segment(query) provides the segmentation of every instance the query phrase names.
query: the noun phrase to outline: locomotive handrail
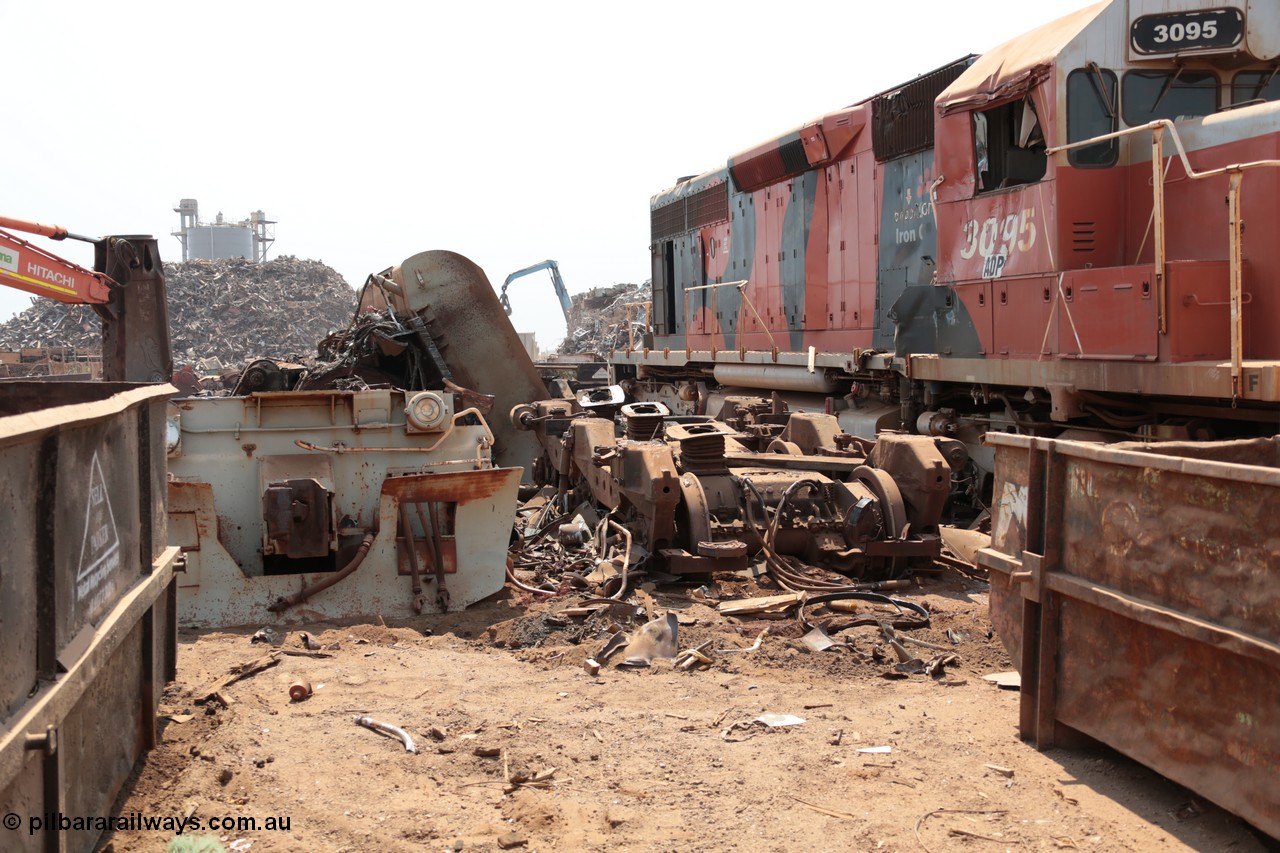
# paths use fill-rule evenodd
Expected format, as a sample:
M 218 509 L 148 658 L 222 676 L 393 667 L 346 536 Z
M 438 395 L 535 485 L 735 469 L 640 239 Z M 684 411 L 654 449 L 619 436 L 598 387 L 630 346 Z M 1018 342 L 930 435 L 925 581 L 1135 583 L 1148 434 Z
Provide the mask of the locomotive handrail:
M 723 287 L 735 287 L 761 327 L 768 337 L 775 360 L 779 351 L 772 332 L 761 317 L 745 291 L 748 280 L 730 281 L 684 288 L 685 309 L 684 314 L 685 324 L 686 354 L 687 358 L 692 358 L 692 346 L 690 340 L 691 328 L 689 310 L 689 293 L 694 291 L 707 290 L 712 290 L 712 301 L 711 310 L 714 318 L 716 305 L 716 289 Z M 714 328 L 710 334 L 709 350 L 714 361 L 716 353 L 715 344 L 715 333 Z
M 1183 304 L 1189 306 L 1193 305 L 1197 307 L 1219 307 L 1231 304 L 1229 300 L 1215 301 L 1201 301 L 1196 293 L 1191 293 L 1183 297 Z M 1252 293 L 1243 294 L 1242 304 L 1248 305 L 1252 303 Z
M 650 323 L 650 319 L 652 312 L 652 301 L 641 301 L 639 302 L 627 302 L 623 304 L 626 310 L 626 317 L 628 329 L 628 354 L 635 351 L 634 329 L 632 318 L 632 309 L 639 307 L 644 308 L 644 317 L 645 335 L 649 334 L 653 331 Z
M 1067 144 L 1045 148 L 1045 154 L 1049 155 L 1095 144 L 1117 138 L 1159 128 L 1170 131 L 1180 160 L 1189 178 L 1198 180 L 1232 172 L 1264 167 L 1271 168 L 1280 167 L 1280 160 L 1273 159 L 1243 162 L 1200 172 L 1195 171 L 1189 163 L 1188 157 L 1175 125 L 1170 119 L 1160 119 L 1144 125 L 1126 128 L 1106 134 Z
M 1242 227 L 1240 198 L 1243 173 L 1248 170 L 1280 167 L 1280 160 L 1272 159 L 1241 162 L 1199 172 L 1192 167 L 1176 127 L 1171 120 L 1162 119 L 1140 126 L 1127 128 L 1088 139 L 1046 149 L 1047 155 L 1095 144 L 1124 136 L 1150 131 L 1152 135 L 1153 205 L 1152 216 L 1154 228 L 1153 261 L 1157 286 L 1159 334 L 1167 334 L 1167 298 L 1165 276 L 1165 260 L 1164 161 L 1163 138 L 1166 130 L 1170 135 L 1187 177 L 1192 180 L 1201 180 L 1222 175 L 1229 176 L 1228 209 L 1228 228 L 1232 380 L 1232 401 L 1240 396 L 1243 367 L 1243 341 L 1242 318 L 1243 306 L 1248 303 L 1242 292 Z

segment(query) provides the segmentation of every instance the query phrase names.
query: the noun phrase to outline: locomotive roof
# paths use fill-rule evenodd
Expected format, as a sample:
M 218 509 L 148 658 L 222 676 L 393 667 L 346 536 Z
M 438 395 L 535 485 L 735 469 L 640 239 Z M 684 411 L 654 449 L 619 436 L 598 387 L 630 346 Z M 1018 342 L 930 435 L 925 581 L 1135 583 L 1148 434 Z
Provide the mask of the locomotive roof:
M 937 108 L 941 114 L 978 107 L 988 103 L 1014 97 L 1024 93 L 1048 77 L 1054 60 L 1083 30 L 1111 4 L 1112 0 L 1105 0 L 1031 31 L 984 53 L 937 98 Z

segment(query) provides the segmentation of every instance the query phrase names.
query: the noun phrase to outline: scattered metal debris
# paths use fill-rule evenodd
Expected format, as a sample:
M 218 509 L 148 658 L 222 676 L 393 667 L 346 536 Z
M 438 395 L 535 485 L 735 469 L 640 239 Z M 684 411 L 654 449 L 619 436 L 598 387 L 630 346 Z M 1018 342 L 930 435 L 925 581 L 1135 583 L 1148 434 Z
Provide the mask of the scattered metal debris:
M 768 633 L 769 629 L 765 628 L 759 634 L 751 646 L 743 648 L 716 648 L 717 654 L 727 654 L 741 652 L 753 652 L 759 650 L 765 637 Z
M 404 729 L 375 719 L 369 716 L 356 715 L 352 718 L 356 724 L 397 738 L 403 743 L 406 753 L 417 753 L 416 746 L 412 738 Z
M 983 680 L 987 681 L 996 685 L 1001 689 L 1012 690 L 1020 690 L 1021 684 L 1021 675 L 1016 671 L 1005 671 L 1007 672 L 994 673 L 982 676 Z
M 647 666 L 655 659 L 673 659 L 678 649 L 678 622 L 674 613 L 668 613 L 665 618 L 655 619 L 645 624 L 623 650 L 623 659 L 620 666 Z
M 825 651 L 834 647 L 841 645 L 833 640 L 821 626 L 816 626 L 800 639 L 811 650 L 817 652 Z
M 198 705 L 214 699 L 224 706 L 229 706 L 232 702 L 223 692 L 228 686 L 278 664 L 281 659 L 278 652 L 273 652 L 267 656 L 242 664 L 232 667 L 226 675 L 213 682 L 201 690 L 197 691 L 195 701 Z
M 1007 815 L 1007 810 L 983 810 L 938 808 L 922 815 L 917 821 L 914 827 L 914 833 L 917 841 L 926 853 L 932 853 L 920 837 L 920 829 L 928 819 L 936 815 Z M 982 837 L 986 840 L 998 841 L 1002 843 L 1008 844 L 1008 840 Z
M 497 843 L 500 848 L 505 850 L 526 845 L 528 839 L 513 830 L 504 834 L 498 837 Z
M 856 816 L 850 813 L 830 809 L 804 800 L 794 796 L 791 798 L 804 807 L 821 814 L 839 819 L 852 821 L 857 820 Z
M 766 713 L 749 720 L 741 720 L 732 724 L 720 732 L 721 738 L 727 742 L 738 742 L 750 739 L 754 734 L 776 730 L 782 730 L 801 725 L 807 722 L 804 718 L 788 714 Z
M 697 647 L 684 650 L 677 654 L 674 661 L 675 666 L 682 669 L 688 670 L 701 665 L 710 666 L 714 661 L 707 653 L 712 642 L 708 641 Z

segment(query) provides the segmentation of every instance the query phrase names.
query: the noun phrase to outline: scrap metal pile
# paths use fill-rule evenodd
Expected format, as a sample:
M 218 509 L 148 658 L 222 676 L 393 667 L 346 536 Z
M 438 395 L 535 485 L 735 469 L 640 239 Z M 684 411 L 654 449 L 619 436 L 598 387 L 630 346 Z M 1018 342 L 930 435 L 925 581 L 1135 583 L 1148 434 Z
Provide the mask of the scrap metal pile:
M 318 261 L 283 256 L 257 264 L 242 259 L 202 260 L 165 264 L 172 347 L 176 362 L 192 364 L 215 361 L 225 364 L 239 364 L 250 358 L 267 356 L 294 360 L 314 354 L 315 341 L 350 322 L 356 293 L 336 271 Z M 75 347 L 78 352 L 101 352 L 101 323 L 91 306 L 66 304 L 34 298 L 30 307 L 0 327 L 0 351 L 36 347 Z
M 627 349 L 629 339 L 628 326 L 637 342 L 644 330 L 647 317 L 643 308 L 638 307 L 637 303 L 648 302 L 651 287 L 647 282 L 643 284 L 625 283 L 602 287 L 576 294 L 572 298 L 573 306 L 567 321 L 567 336 L 558 349 L 560 354 L 593 353 L 604 354 L 613 349 Z M 628 303 L 633 306 L 628 317 Z
M 326 336 L 316 347 L 316 356 L 295 360 L 262 358 L 251 361 L 241 369 L 230 369 L 217 376 L 202 377 L 191 393 L 209 396 L 238 395 L 271 391 L 362 390 L 377 387 L 406 390 L 445 389 L 459 395 L 466 406 L 476 406 L 486 413 L 492 409 L 491 397 L 470 392 L 451 381 L 451 372 L 432 339 L 416 316 L 401 317 L 391 306 L 356 314 L 345 321 L 345 327 Z M 181 388 L 196 377 L 180 376 L 176 380 Z
M 85 374 L 94 378 L 100 378 L 102 370 L 100 347 L 91 352 L 82 352 L 73 347 L 52 347 L 24 348 L 18 351 L 0 351 L 0 378 L 38 376 L 52 376 L 72 374 Z

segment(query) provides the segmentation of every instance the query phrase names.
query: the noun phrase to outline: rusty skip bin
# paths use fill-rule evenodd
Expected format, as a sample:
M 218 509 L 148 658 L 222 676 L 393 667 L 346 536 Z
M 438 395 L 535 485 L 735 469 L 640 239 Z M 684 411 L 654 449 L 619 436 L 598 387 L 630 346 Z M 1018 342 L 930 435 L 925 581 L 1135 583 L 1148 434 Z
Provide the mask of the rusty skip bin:
M 404 616 L 462 608 L 502 589 L 505 551 L 522 469 L 493 466 L 493 434 L 478 410 L 461 408 L 454 393 L 377 388 L 359 391 L 332 390 L 255 393 L 247 396 L 180 399 L 171 405 L 169 436 L 169 538 L 186 553 L 188 569 L 180 581 L 180 617 L 184 624 L 210 627 L 253 624 L 269 619 L 330 619 Z
M 12 814 L 107 815 L 141 754 L 156 743 L 156 705 L 176 666 L 176 548 L 166 545 L 164 505 L 165 461 L 164 428 L 166 400 L 176 389 L 169 385 L 25 381 L 0 383 L 0 486 L 5 512 L 0 517 L 0 691 L 0 800 Z M 4 850 L 94 850 L 98 833 L 86 830 L 5 832 Z
M 1020 733 L 1042 749 L 1069 742 L 1077 731 L 1111 746 L 1228 809 L 1274 837 L 1280 837 L 1280 725 L 1280 555 L 1280 438 L 1207 443 L 1123 444 L 1107 446 L 988 433 L 996 452 L 995 513 L 992 545 L 979 552 L 978 563 L 990 570 L 992 622 L 1022 672 Z

